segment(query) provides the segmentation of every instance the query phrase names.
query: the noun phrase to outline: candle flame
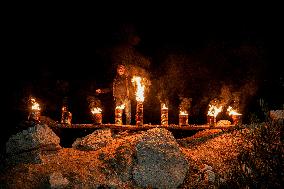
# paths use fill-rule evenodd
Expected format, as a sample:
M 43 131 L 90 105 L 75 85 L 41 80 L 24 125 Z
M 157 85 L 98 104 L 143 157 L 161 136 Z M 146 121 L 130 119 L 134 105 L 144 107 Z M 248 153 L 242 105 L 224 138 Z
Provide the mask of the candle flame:
M 96 107 L 91 110 L 92 114 L 97 114 L 102 112 L 102 109 L 98 107 Z
M 216 118 L 218 114 L 222 111 L 223 106 L 221 106 L 218 108 L 217 106 L 209 104 L 209 107 L 208 114 L 206 115 L 210 116 L 214 116 Z
M 236 110 L 234 110 L 230 105 L 227 109 L 227 112 L 229 112 L 229 115 L 243 115 L 241 114 L 236 112 Z
M 135 91 L 136 96 L 136 100 L 140 102 L 143 102 L 144 100 L 144 91 L 145 87 L 144 84 L 143 86 L 141 82 L 142 78 L 137 76 L 134 76 L 131 81 L 135 84 L 136 84 L 136 93 Z

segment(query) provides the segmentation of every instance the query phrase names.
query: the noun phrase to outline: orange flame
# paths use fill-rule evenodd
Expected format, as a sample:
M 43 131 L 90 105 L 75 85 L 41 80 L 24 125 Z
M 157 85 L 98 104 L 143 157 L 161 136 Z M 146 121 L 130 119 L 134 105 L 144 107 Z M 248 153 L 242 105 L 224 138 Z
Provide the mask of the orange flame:
M 234 110 L 230 105 L 227 109 L 227 112 L 229 112 L 229 115 L 243 115 L 241 114 L 236 112 L 236 110 Z
M 125 107 L 125 104 L 118 106 L 116 106 L 116 109 L 121 109 L 122 111 Z
M 180 115 L 188 115 L 187 111 L 180 111 Z
M 92 114 L 97 114 L 102 112 L 102 109 L 98 107 L 96 107 L 91 110 Z
M 162 109 L 168 109 L 168 107 L 166 107 L 166 106 L 163 102 L 162 107 Z
M 33 110 L 40 110 L 40 106 L 39 105 L 34 98 L 31 98 L 32 107 L 30 108 Z
M 140 102 L 143 102 L 144 100 L 144 91 L 145 87 L 144 84 L 143 86 L 141 82 L 142 78 L 137 76 L 134 76 L 131 81 L 136 84 L 136 93 L 135 91 L 136 96 L 136 100 Z
M 219 107 L 219 108 L 216 106 L 209 104 L 209 107 L 208 114 L 206 115 L 211 116 L 217 117 L 217 116 L 222 110 L 222 106 Z

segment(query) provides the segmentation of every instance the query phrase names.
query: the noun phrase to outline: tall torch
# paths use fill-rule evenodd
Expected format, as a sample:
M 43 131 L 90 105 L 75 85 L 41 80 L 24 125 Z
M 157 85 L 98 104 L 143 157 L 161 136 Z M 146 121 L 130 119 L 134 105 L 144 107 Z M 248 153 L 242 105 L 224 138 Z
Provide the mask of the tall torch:
M 135 91 L 137 104 L 136 109 L 136 117 L 135 115 L 136 121 L 136 125 L 138 126 L 142 126 L 143 124 L 143 110 L 144 94 L 144 90 L 145 86 L 141 84 L 141 77 L 135 76 L 132 79 L 132 81 L 136 87 L 136 93 Z
M 69 110 L 68 112 L 68 108 L 67 105 L 63 105 L 62 107 L 61 122 L 61 123 L 71 125 L 72 118 L 72 114 Z
M 234 125 L 241 123 L 241 118 L 242 114 L 236 112 L 236 110 L 234 110 L 230 105 L 227 109 L 227 111 L 230 117 L 231 115 L 233 122 Z
M 188 115 L 187 111 L 180 111 L 179 116 L 179 126 L 184 126 L 188 125 Z
M 214 105 L 209 104 L 209 109 L 207 115 L 207 121 L 209 125 L 210 126 L 212 127 L 216 125 L 216 118 L 218 114 L 222 111 L 222 106 L 218 107 Z
M 101 114 L 102 110 L 102 109 L 98 107 L 94 107 L 96 108 L 92 108 L 91 111 L 93 116 L 92 117 L 95 125 L 96 124 L 102 124 L 102 112 Z
M 117 106 L 115 109 L 115 124 L 120 125 L 124 124 L 123 123 L 122 118 L 123 111 L 125 107 L 124 103 L 123 105 Z
M 40 120 L 40 114 L 41 114 L 40 110 L 41 110 L 39 105 L 40 104 L 36 102 L 35 98 L 30 98 L 29 101 L 30 106 L 29 109 L 29 113 L 28 120 L 30 121 L 34 121 L 39 122 Z
M 165 103 L 161 103 L 161 125 L 166 126 L 168 126 L 168 108 Z

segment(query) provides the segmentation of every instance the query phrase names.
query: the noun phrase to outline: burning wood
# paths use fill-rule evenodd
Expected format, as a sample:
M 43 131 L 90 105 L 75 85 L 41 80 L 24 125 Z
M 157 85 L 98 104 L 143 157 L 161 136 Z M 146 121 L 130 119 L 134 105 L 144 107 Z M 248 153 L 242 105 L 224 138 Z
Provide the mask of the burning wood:
M 36 102 L 35 98 L 31 97 L 29 100 L 29 104 L 30 108 L 29 109 L 29 113 L 28 120 L 31 121 L 35 121 L 39 122 L 40 120 L 40 116 L 41 114 L 40 109 L 41 111 L 39 103 Z
M 101 114 L 102 110 L 102 109 L 97 107 L 95 109 L 94 107 L 91 111 L 93 116 L 92 117 L 95 124 L 102 124 L 102 112 Z
M 209 104 L 209 109 L 207 115 L 207 121 L 210 126 L 215 126 L 216 124 L 216 118 L 218 114 L 222 111 L 223 106 L 218 107 L 215 105 Z
M 191 106 L 192 98 L 188 98 L 180 97 L 181 102 L 179 106 L 179 124 L 180 126 L 184 125 L 188 125 L 188 112 Z
M 162 103 L 161 106 L 161 125 L 166 126 L 168 125 L 168 106 L 167 108 L 165 103 Z
M 185 111 L 180 111 L 179 116 L 179 126 L 183 126 L 188 125 L 188 113 Z
M 234 124 L 239 124 L 241 122 L 241 118 L 242 114 L 236 112 L 236 110 L 234 110 L 230 105 L 227 109 L 228 114 L 232 117 L 233 123 Z
M 62 109 L 61 123 L 67 124 L 71 125 L 72 115 L 72 113 L 68 111 L 68 110 L 67 106 L 63 106 Z
M 117 106 L 115 109 L 115 124 L 120 125 L 124 124 L 123 123 L 122 118 L 123 111 L 125 107 L 124 103 L 123 105 Z
M 136 125 L 142 126 L 143 124 L 143 109 L 144 95 L 144 91 L 145 87 L 142 83 L 142 78 L 137 76 L 134 76 L 132 79 L 132 81 L 136 89 L 136 92 L 135 92 L 137 104 L 136 111 L 136 117 L 135 115 L 136 121 Z
M 94 124 L 102 124 L 102 109 L 100 108 L 101 106 L 101 101 L 95 97 L 93 96 L 88 96 L 87 99 L 88 104 L 89 102 L 89 107 L 92 114 L 92 117 Z

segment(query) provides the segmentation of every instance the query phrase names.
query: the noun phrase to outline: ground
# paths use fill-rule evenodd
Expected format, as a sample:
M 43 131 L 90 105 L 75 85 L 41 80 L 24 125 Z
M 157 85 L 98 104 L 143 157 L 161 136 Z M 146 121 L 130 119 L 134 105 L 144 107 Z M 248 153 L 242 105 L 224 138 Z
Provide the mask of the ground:
M 124 146 L 128 144 L 137 137 L 139 133 L 119 139 L 107 146 L 97 151 L 82 151 L 70 148 L 62 148 L 57 155 L 49 155 L 43 157 L 43 163 L 39 164 L 22 164 L 12 167 L 7 167 L 1 177 L 2 188 L 43 188 L 48 186 L 49 176 L 54 172 L 61 172 L 63 176 L 70 181 L 69 188 L 106 188 L 110 187 L 121 188 L 138 188 L 132 181 L 122 181 L 114 170 L 110 168 L 109 163 L 101 156 L 106 156 L 111 157 L 119 146 Z M 232 166 L 231 162 L 235 161 L 238 154 L 237 150 L 237 146 L 242 145 L 242 140 L 239 131 L 224 131 L 217 129 L 199 131 L 193 136 L 176 140 L 180 145 L 182 153 L 185 155 L 190 165 L 190 170 L 186 178 L 180 188 L 186 188 L 208 186 L 204 181 L 201 170 L 206 166 L 211 166 L 212 170 L 215 174 L 217 179 L 226 179 L 226 175 Z

